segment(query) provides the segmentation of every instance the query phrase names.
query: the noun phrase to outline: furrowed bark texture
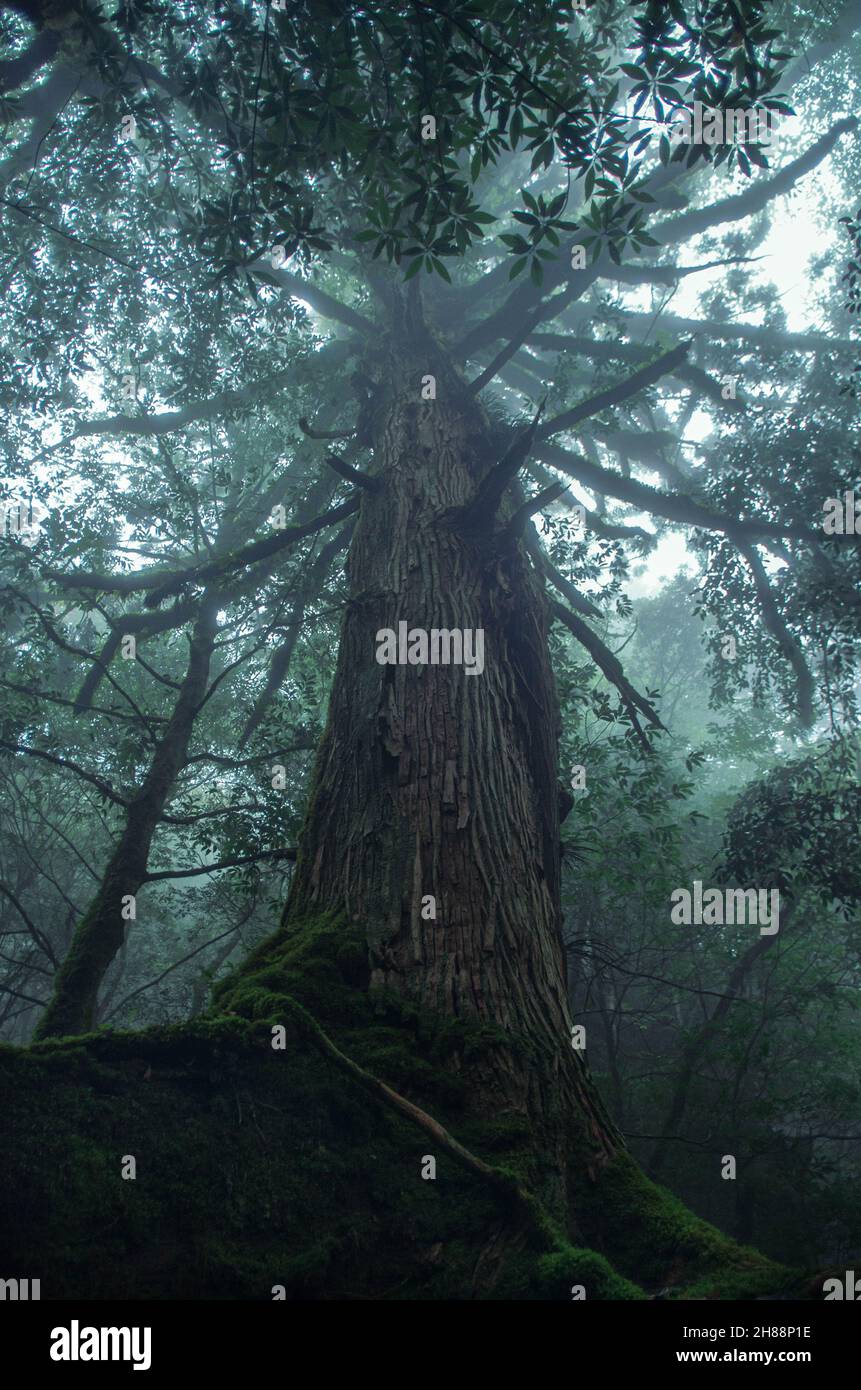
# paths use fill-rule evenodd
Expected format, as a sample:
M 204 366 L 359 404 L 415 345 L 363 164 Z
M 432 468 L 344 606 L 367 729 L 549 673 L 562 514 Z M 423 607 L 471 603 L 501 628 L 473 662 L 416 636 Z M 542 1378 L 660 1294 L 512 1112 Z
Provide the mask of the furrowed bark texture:
M 497 1025 L 505 1036 L 492 1062 L 475 1063 L 475 1109 L 483 1115 L 521 1113 L 539 1139 L 549 1165 L 562 1175 L 574 1145 L 584 1166 L 601 1165 L 619 1142 L 571 1045 L 560 925 L 559 840 L 556 766 L 558 715 L 547 645 L 548 606 L 523 545 L 502 535 L 513 503 L 505 501 L 502 516 L 477 518 L 465 531 L 458 516 L 501 453 L 485 415 L 435 343 L 415 327 L 385 340 L 366 369 L 376 388 L 372 414 L 373 471 L 382 487 L 364 496 L 347 564 L 351 595 L 342 635 L 327 729 L 320 748 L 285 924 L 321 908 L 344 909 L 367 933 L 372 985 L 393 989 L 436 1011 Z M 410 628 L 484 630 L 484 671 L 469 675 L 464 665 L 385 665 L 377 663 L 378 631 Z M 436 400 L 421 400 L 422 376 L 436 378 Z M 422 899 L 435 897 L 436 920 L 422 917 Z

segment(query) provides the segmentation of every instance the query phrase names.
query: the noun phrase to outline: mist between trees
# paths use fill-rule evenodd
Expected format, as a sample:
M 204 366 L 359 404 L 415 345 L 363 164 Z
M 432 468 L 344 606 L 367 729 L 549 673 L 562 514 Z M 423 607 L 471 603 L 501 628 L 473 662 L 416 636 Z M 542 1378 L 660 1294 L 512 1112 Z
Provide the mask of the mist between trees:
M 857 122 L 859 5 L 437 2 L 127 3 L 0 3 L 0 283 L 0 613 L 0 1029 L 3 1077 L 33 1149 L 44 1121 L 21 1067 L 46 1065 L 43 1102 L 62 1097 L 58 1154 L 84 1086 L 58 1040 L 84 1034 L 86 1064 L 117 1069 L 116 1124 L 92 1118 L 94 1161 L 133 1253 L 122 1297 L 340 1297 L 568 1297 L 725 1296 L 803 1287 L 861 1256 L 859 1041 L 859 563 Z M 224 1154 L 288 1110 L 309 1153 L 317 1133 L 372 1212 L 370 1150 L 379 1141 L 392 1183 L 420 1191 L 416 1235 L 385 1235 L 358 1218 L 349 1238 L 323 1171 L 301 1168 L 295 1198 L 323 1234 L 274 1218 L 258 1260 L 226 1214 L 220 1261 L 155 1266 L 133 1210 L 147 1145 L 119 1137 L 140 1123 L 126 1070 L 139 1058 L 178 1093 L 161 1119 L 175 1163 L 186 1123 L 202 1135 L 215 1111 L 176 1078 L 225 1046 L 239 1058 Z M 87 1235 L 88 1196 L 73 1215 L 50 1206 L 30 1274 L 74 1294 L 81 1269 L 61 1251 Z M 306 1051 L 317 1059 L 286 1102 L 271 1067 L 297 1068 Z M 236 1181 L 261 1220 L 270 1207 L 251 1164 Z M 117 1253 L 100 1246 L 93 1288 L 112 1287 Z M 173 1212 L 168 1159 L 156 1209 Z

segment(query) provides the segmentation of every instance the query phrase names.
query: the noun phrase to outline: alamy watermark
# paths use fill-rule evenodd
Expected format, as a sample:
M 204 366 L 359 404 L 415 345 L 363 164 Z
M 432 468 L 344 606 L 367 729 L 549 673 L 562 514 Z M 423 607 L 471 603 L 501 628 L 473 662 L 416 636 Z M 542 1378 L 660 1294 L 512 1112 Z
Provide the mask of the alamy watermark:
M 861 534 L 861 496 L 857 500 L 854 491 L 845 491 L 843 498 L 828 498 L 823 505 L 823 530 L 826 535 L 846 535 Z
M 776 145 L 778 137 L 778 119 L 775 111 L 762 108 L 712 108 L 695 101 L 692 110 L 675 113 L 669 135 L 671 144 L 718 146 L 735 144 L 736 139 L 743 143 L 768 146 Z
M 683 888 L 673 890 L 669 898 L 673 906 L 669 915 L 674 924 L 697 925 L 750 924 L 760 926 L 760 935 L 775 935 L 779 929 L 779 889 L 707 889 L 704 893 L 701 881 L 693 880 L 693 892 Z
M 13 499 L 0 502 L 0 539 L 10 538 L 36 541 L 42 523 L 48 515 L 48 510 L 38 501 L 24 501 Z
M 51 1336 L 50 1358 L 55 1361 L 132 1361 L 134 1371 L 150 1369 L 151 1364 L 151 1328 L 108 1327 L 80 1326 L 78 1319 L 72 1319 L 70 1327 L 59 1326 L 52 1329 Z
M 466 675 L 480 675 L 484 669 L 484 632 L 483 628 L 449 629 L 437 629 L 409 628 L 407 621 L 400 621 L 397 633 L 391 628 L 378 630 L 375 640 L 377 644 L 376 659 L 379 664 L 420 665 L 464 665 Z
M 853 1301 L 861 1301 L 861 1277 L 856 1279 L 855 1270 L 846 1270 L 843 1280 L 833 1277 L 826 1279 L 823 1284 L 824 1301 L 840 1300 Z
M 0 1279 L 0 1301 L 33 1301 L 41 1299 L 40 1287 L 41 1279 Z

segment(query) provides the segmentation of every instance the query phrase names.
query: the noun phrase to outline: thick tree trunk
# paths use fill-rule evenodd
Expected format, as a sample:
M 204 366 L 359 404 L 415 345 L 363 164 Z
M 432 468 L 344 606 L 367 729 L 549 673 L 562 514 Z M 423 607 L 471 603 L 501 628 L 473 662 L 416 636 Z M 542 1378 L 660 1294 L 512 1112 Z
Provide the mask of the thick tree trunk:
M 497 1024 L 508 1041 L 473 1067 L 469 1077 L 475 1110 L 483 1115 L 519 1113 L 527 1120 L 548 1167 L 543 1177 L 564 1201 L 568 1163 L 575 1159 L 579 1172 L 601 1165 L 620 1143 L 571 1044 L 561 932 L 558 802 L 556 767 L 558 714 L 547 646 L 548 611 L 543 591 L 522 545 L 503 534 L 510 506 L 465 528 L 459 514 L 499 456 L 487 418 L 440 349 L 414 320 L 385 340 L 365 372 L 376 383 L 370 427 L 378 489 L 365 497 L 347 563 L 351 596 L 344 624 L 326 734 L 321 745 L 285 925 L 319 908 L 344 909 L 366 932 L 372 985 L 390 988 L 444 1014 Z M 484 631 L 484 671 L 469 675 L 464 665 L 379 665 L 377 632 L 407 627 Z M 435 377 L 436 399 L 422 401 L 422 377 Z M 435 920 L 422 905 L 429 895 L 435 900 Z
M 94 1026 L 98 992 L 108 968 L 123 945 L 126 922 L 122 916 L 123 898 L 135 897 L 146 880 L 149 852 L 154 834 L 176 778 L 184 764 L 197 712 L 206 691 L 216 632 L 217 598 L 204 594 L 200 614 L 192 631 L 188 664 L 174 709 L 139 792 L 130 802 L 123 831 L 106 868 L 99 890 L 74 932 L 71 947 L 56 977 L 53 995 L 35 1032 L 36 1039 L 86 1032 Z

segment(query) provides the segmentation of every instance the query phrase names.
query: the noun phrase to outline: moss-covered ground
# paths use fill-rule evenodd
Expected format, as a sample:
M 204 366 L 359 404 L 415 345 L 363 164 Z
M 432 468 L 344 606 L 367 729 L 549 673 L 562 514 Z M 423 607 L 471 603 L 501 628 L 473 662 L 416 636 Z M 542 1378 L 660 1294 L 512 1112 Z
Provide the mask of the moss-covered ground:
M 788 1287 L 789 1274 L 700 1221 L 623 1156 L 575 1191 L 580 1227 L 574 1244 L 535 1203 L 519 1200 L 530 1173 L 529 1135 L 515 1124 L 470 1119 L 457 1059 L 502 1042 L 496 1031 L 425 1016 L 402 1000 L 368 990 L 361 937 L 336 918 L 321 918 L 273 938 L 216 990 L 211 1014 L 182 1025 L 133 1033 L 108 1032 L 0 1051 L 0 1168 L 0 1255 L 4 1277 L 41 1278 L 43 1299 L 271 1299 L 277 1285 L 292 1299 L 571 1299 L 575 1284 L 591 1299 L 639 1299 L 666 1288 L 670 1297 L 747 1297 Z M 386 1106 L 321 1046 L 313 1019 L 344 1054 L 431 1114 L 502 1179 L 497 1183 L 459 1163 L 414 1122 Z M 424 1156 L 436 1158 L 436 1181 L 421 1178 Z M 273 1050 L 273 1024 L 286 1028 L 286 1047 Z M 135 1158 L 135 1179 L 121 1176 L 128 1156 Z

